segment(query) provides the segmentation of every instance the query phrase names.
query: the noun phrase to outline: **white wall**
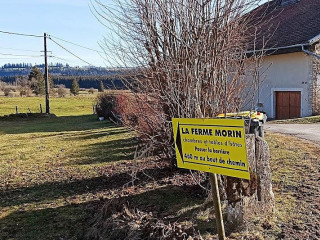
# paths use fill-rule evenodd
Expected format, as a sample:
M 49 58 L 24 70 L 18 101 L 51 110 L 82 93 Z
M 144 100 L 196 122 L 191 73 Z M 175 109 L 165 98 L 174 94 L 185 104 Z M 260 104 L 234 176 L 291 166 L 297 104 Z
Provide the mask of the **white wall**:
M 263 103 L 263 108 L 260 109 L 267 113 L 268 118 L 275 118 L 275 91 L 301 91 L 301 117 L 313 115 L 312 114 L 312 60 L 310 56 L 304 53 L 295 53 L 267 56 L 264 60 L 260 72 L 261 74 L 259 88 L 259 100 L 255 100 L 258 102 Z M 248 109 L 248 106 L 243 107 Z

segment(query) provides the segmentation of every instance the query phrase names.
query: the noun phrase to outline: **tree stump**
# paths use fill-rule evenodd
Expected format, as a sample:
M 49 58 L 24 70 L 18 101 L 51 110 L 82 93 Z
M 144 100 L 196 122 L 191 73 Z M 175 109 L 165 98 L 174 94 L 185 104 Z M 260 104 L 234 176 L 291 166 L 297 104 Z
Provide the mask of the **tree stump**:
M 227 222 L 232 225 L 237 226 L 244 224 L 248 218 L 253 218 L 251 217 L 257 214 L 273 213 L 275 204 L 274 195 L 272 190 L 271 171 L 269 163 L 270 159 L 270 154 L 268 145 L 266 141 L 260 137 L 256 137 L 251 134 L 247 134 L 247 148 L 248 160 L 250 171 L 250 180 L 248 180 L 230 177 L 224 177 L 222 184 L 225 192 L 223 197 L 226 204 Z

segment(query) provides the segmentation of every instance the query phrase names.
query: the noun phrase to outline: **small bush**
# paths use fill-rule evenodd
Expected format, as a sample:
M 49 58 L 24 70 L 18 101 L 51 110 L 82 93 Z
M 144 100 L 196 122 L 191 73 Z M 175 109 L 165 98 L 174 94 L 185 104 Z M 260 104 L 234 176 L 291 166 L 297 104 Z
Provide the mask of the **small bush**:
M 13 92 L 17 92 L 18 88 L 17 90 L 17 86 L 10 86 L 12 91 Z
M 95 90 L 94 88 L 91 88 L 87 91 L 91 94 L 94 94 Z
M 68 92 L 64 85 L 59 85 L 57 86 L 58 88 L 57 92 L 58 96 L 59 97 L 66 97 L 66 96 Z
M 32 90 L 30 89 L 22 89 L 20 92 L 20 96 L 22 97 L 23 96 L 30 97 L 32 93 Z
M 57 95 L 57 90 L 59 90 L 55 87 L 56 88 L 50 89 L 50 97 L 56 97 Z
M 26 92 L 23 88 L 21 91 L 20 89 L 20 96 L 23 97 L 21 96 L 26 96 Z
M 19 89 L 21 98 L 22 96 L 26 96 L 28 97 L 32 95 L 32 90 L 27 86 L 23 86 L 25 87 L 20 87 Z
M 0 80 L 0 89 L 2 92 L 7 85 L 6 83 Z
M 154 119 L 156 122 L 158 117 L 159 119 L 162 115 L 161 111 L 157 107 L 156 101 L 151 100 L 146 97 L 141 95 L 127 94 L 121 94 L 117 96 L 117 110 L 118 114 L 122 116 L 122 120 L 125 125 L 133 127 L 140 131 L 150 134 L 156 128 L 149 126 L 146 120 Z
M 102 93 L 97 96 L 96 109 L 97 114 L 99 117 L 103 117 L 106 119 L 108 119 L 117 120 L 117 116 L 118 114 L 116 110 L 117 108 L 117 99 L 115 95 L 110 95 L 106 93 Z
M 10 91 L 8 94 L 8 97 L 16 97 L 16 96 L 15 92 Z
M 117 100 L 116 109 L 117 114 L 121 116 L 121 123 L 125 126 L 136 131 L 143 146 L 150 149 L 149 153 L 154 154 L 159 154 L 164 151 L 165 145 L 154 145 L 150 144 L 149 139 L 150 136 L 157 136 L 152 140 L 157 141 L 165 141 L 165 137 L 166 139 L 168 134 L 161 129 L 161 122 L 164 117 L 163 111 L 160 106 L 156 100 L 147 96 L 140 94 L 133 94 L 128 93 L 117 95 Z M 173 131 L 168 127 L 166 130 L 169 131 Z
M 5 96 L 9 96 L 9 93 L 12 92 L 11 87 L 4 87 L 3 90 Z

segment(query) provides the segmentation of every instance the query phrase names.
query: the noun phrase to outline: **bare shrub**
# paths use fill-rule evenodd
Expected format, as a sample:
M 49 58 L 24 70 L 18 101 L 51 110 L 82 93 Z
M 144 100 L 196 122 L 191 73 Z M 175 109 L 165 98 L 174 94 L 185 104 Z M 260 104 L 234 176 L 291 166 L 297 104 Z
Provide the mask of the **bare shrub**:
M 13 87 L 7 86 L 3 88 L 3 91 L 5 96 L 9 96 L 9 93 L 13 91 L 12 88 Z
M 15 85 L 11 85 L 10 87 L 11 87 L 12 92 L 18 92 L 18 89 L 19 87 Z
M 63 85 L 58 85 L 57 88 L 58 88 L 57 91 L 58 97 L 66 97 L 68 93 L 68 92 L 65 86 Z
M 147 141 L 152 136 L 154 136 L 155 140 L 162 135 L 157 136 L 157 132 L 161 134 L 161 119 L 158 117 L 164 116 L 163 110 L 159 108 L 157 103 L 157 99 L 148 97 L 144 95 L 140 95 L 129 93 L 124 94 L 117 94 L 117 100 L 116 111 L 119 116 L 121 116 L 121 122 L 126 126 L 133 129 L 140 135 L 140 139 Z M 157 154 L 162 152 L 163 147 L 159 146 L 153 149 L 149 149 L 149 154 Z M 151 126 L 150 122 L 154 123 Z
M 27 95 L 27 92 L 23 89 L 21 89 L 20 92 L 20 96 L 22 97 Z
M 170 159 L 174 157 L 174 145 L 171 121 L 173 117 L 190 118 L 211 118 L 216 116 L 220 113 L 233 112 L 240 109 L 245 97 L 244 91 L 251 82 L 245 76 L 245 62 L 258 60 L 264 54 L 248 56 L 247 49 L 256 47 L 248 44 L 258 34 L 260 21 L 254 18 L 254 14 L 247 14 L 260 2 L 255 0 L 226 1 L 222 0 L 179 1 L 173 0 L 148 1 L 142 0 L 116 0 L 107 5 L 97 0 L 96 4 L 92 6 L 98 17 L 117 37 L 114 43 L 110 37 L 102 43 L 106 53 L 113 53 L 107 56 L 111 64 L 131 69 L 125 79 L 132 79 L 125 82 L 135 99 L 131 101 L 136 105 L 136 116 L 141 120 L 134 127 L 128 120 L 129 126 L 138 131 L 145 141 L 143 153 L 148 152 L 160 152 Z M 140 122 L 144 127 L 139 126 Z
M 91 87 L 88 91 L 90 94 L 94 94 L 95 90 L 95 89 Z
M 22 88 L 20 90 L 20 96 L 22 97 L 23 96 L 30 97 L 32 94 L 32 90 L 30 88 L 26 87 Z
M 15 92 L 11 91 L 10 91 L 7 96 L 10 97 L 16 97 L 16 96 Z
M 18 84 L 18 91 L 20 92 L 20 96 L 26 96 L 28 97 L 32 95 L 32 89 L 30 88 L 29 81 L 25 80 L 27 81 L 25 81 L 22 80 L 18 82 L 19 86 Z
M 30 82 L 29 82 L 27 77 L 25 76 L 17 76 L 15 81 L 17 86 L 20 87 L 24 88 L 25 87 L 30 87 Z
M 138 117 L 136 113 L 138 113 L 138 106 L 136 102 L 136 97 L 131 94 L 118 94 L 117 96 L 116 94 L 117 110 L 118 113 L 121 117 L 121 119 L 124 124 L 128 126 L 134 127 L 137 125 Z
M 172 223 L 168 220 L 164 220 L 152 212 L 145 212 L 135 208 L 130 207 L 123 200 L 117 199 L 108 201 L 98 213 L 92 223 L 90 228 L 85 237 L 85 239 L 93 239 L 100 240 L 105 239 L 112 240 L 125 239 L 123 240 L 158 239 L 168 240 L 177 239 L 195 239 L 195 240 L 202 239 L 194 229 L 194 225 L 190 224 Z
M 3 90 L 6 85 L 6 83 L 0 80 L 0 90 L 3 91 Z

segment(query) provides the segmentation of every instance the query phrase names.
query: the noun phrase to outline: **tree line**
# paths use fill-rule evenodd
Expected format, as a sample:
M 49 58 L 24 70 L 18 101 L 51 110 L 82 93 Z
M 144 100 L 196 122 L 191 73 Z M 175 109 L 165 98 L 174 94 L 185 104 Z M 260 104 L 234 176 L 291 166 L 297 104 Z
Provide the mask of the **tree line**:
M 110 76 L 122 74 L 123 70 L 121 69 L 109 69 L 101 67 L 72 67 L 68 64 L 64 65 L 61 63 L 49 63 L 49 72 L 54 75 L 65 76 Z M 12 64 L 8 63 L 3 65 L 0 69 L 0 77 L 5 77 L 23 75 L 28 75 L 28 74 L 34 65 L 42 70 L 44 68 L 44 64 L 33 65 L 28 63 L 22 63 Z
M 126 88 L 124 84 L 123 85 L 122 77 L 120 76 L 66 76 L 60 76 L 50 75 L 52 79 L 53 83 L 54 86 L 61 85 L 63 85 L 68 88 L 71 88 L 72 82 L 74 78 L 77 78 L 79 85 L 80 88 L 87 88 L 85 89 L 93 88 L 98 89 L 101 81 L 105 87 L 105 88 L 112 89 L 124 89 Z M 9 83 L 14 85 L 19 83 L 20 79 L 25 78 L 27 78 L 27 76 L 8 76 L 6 77 L 1 77 L 0 80 L 4 82 Z
M 21 96 L 30 96 L 32 93 L 36 95 L 44 95 L 46 90 L 45 83 L 45 77 L 38 67 L 34 66 L 31 70 L 28 76 L 20 76 L 15 78 L 14 86 L 4 83 L 3 89 L 5 96 L 9 96 L 10 91 L 15 91 L 16 87 L 18 87 Z M 59 96 L 64 96 L 66 93 L 66 86 L 62 84 L 57 84 L 59 85 L 54 84 L 53 78 L 49 73 L 48 77 L 48 81 L 50 92 L 55 92 L 56 88 L 58 89 L 57 92 Z M 78 95 L 80 90 L 79 82 L 78 78 L 74 77 L 68 88 L 70 88 L 70 93 L 74 95 Z M 105 87 L 101 79 L 97 87 L 100 92 L 103 92 Z

